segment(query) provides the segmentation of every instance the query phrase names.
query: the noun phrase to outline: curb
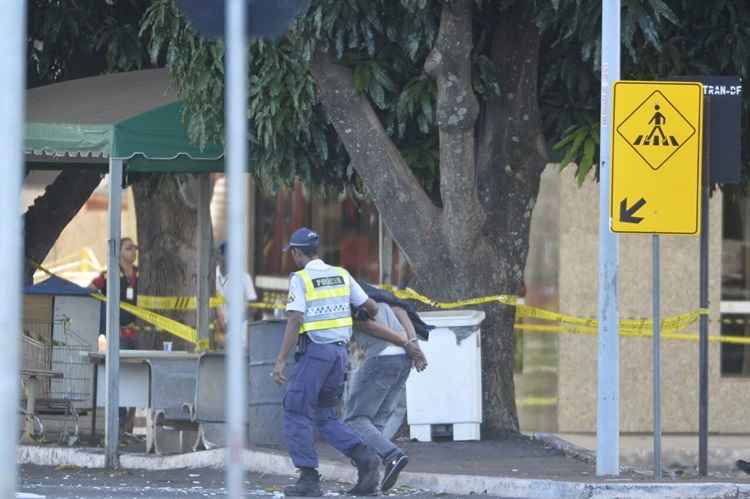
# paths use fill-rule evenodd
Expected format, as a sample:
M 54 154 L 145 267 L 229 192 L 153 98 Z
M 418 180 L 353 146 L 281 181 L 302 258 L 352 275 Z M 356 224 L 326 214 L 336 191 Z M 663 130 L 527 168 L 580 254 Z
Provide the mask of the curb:
M 593 499 L 643 499 L 699 497 L 709 499 L 727 499 L 750 498 L 750 483 L 672 483 L 605 481 L 599 482 L 578 482 L 543 479 L 524 479 L 488 476 L 460 475 L 404 472 L 400 476 L 399 484 L 438 493 L 466 495 L 471 494 L 485 494 L 534 499 L 580 498 Z M 120 466 L 125 469 L 138 469 L 161 470 L 224 466 L 225 448 L 171 456 L 121 455 Z M 98 450 L 49 447 L 18 446 L 17 451 L 17 464 L 56 465 L 73 465 L 83 467 L 103 468 L 105 456 Z M 259 473 L 290 476 L 297 473 L 288 456 L 274 453 L 247 449 L 243 455 L 243 463 L 247 469 Z M 321 461 L 320 470 L 326 479 L 352 483 L 356 477 L 354 467 L 331 461 Z
M 560 451 L 565 455 L 592 465 L 596 465 L 596 453 L 589 449 L 578 446 L 551 433 L 527 433 L 528 437 L 541 442 Z M 712 469 L 728 472 L 736 469 L 736 460 L 750 457 L 750 449 L 725 448 L 709 449 L 708 458 Z M 697 450 L 689 449 L 681 449 L 663 448 L 662 455 L 662 462 L 665 469 L 696 468 L 698 460 Z M 621 469 L 653 469 L 653 449 L 621 451 L 620 461 Z
M 554 434 L 548 433 L 530 433 L 526 435 L 533 440 L 536 440 L 552 447 L 560 451 L 565 455 L 586 463 L 594 465 L 596 464 L 596 460 L 595 453 L 585 448 L 575 445 L 570 442 L 563 439 Z
M 70 465 L 85 468 L 103 468 L 105 463 L 104 454 L 95 452 L 90 449 L 84 449 L 57 447 L 47 447 L 18 445 L 16 450 L 17 460 L 17 464 L 30 464 L 46 466 Z
M 736 461 L 739 459 L 746 459 L 750 454 L 750 449 L 744 448 L 719 448 L 717 449 L 710 449 L 708 453 L 708 460 L 714 470 L 727 472 L 736 470 Z M 663 449 L 662 462 L 665 468 L 686 468 L 691 469 L 697 467 L 698 459 L 698 451 L 691 449 L 668 449 Z M 632 450 L 624 453 L 621 458 L 621 462 L 627 465 L 637 467 L 653 467 L 653 449 L 642 449 L 637 451 Z

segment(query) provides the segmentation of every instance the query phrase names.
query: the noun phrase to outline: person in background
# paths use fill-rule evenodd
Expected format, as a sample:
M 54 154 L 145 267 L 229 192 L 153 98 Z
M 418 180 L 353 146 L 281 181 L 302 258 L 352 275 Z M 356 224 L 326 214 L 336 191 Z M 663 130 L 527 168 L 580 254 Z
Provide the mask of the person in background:
M 120 282 L 120 301 L 136 305 L 138 292 L 138 268 L 135 264 L 138 248 L 132 239 L 128 237 L 121 238 L 120 249 L 119 276 Z M 120 350 L 133 350 L 138 349 L 138 335 L 135 325 L 136 317 L 129 312 L 121 309 L 119 322 L 120 326 L 119 336 Z M 119 408 L 120 434 L 128 433 L 132 435 L 135 419 L 135 408 L 124 408 Z M 107 274 L 105 270 L 90 283 L 88 288 L 106 295 L 107 287 Z
M 217 250 L 216 287 L 216 293 L 224 298 L 228 290 L 228 277 L 226 257 L 227 245 L 225 240 L 218 245 Z M 228 307 L 226 302 L 217 308 L 217 343 L 224 346 L 227 329 L 228 315 Z M 246 272 L 243 281 L 243 290 L 245 302 L 252 302 L 257 301 L 258 297 L 251 276 Z M 251 311 L 246 308 L 246 317 L 250 316 Z M 247 334 L 247 322 L 245 322 L 245 331 Z

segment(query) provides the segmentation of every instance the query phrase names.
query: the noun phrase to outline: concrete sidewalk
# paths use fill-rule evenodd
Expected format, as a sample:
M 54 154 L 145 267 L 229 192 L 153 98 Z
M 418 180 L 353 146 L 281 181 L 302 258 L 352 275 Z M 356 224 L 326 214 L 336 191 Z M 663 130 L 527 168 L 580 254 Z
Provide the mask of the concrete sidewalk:
M 399 485 L 448 494 L 483 494 L 519 498 L 665 498 L 674 497 L 733 498 L 750 497 L 750 478 L 745 475 L 713 477 L 708 481 L 681 478 L 652 482 L 646 473 L 630 470 L 615 478 L 597 478 L 593 464 L 568 456 L 556 448 L 556 441 L 546 442 L 521 436 L 506 439 L 476 442 L 398 443 L 410 455 L 410 463 L 399 480 Z M 225 452 L 222 448 L 208 451 L 168 456 L 156 456 L 140 454 L 124 454 L 121 458 L 121 467 L 133 469 L 165 469 L 223 467 Z M 101 449 L 79 449 L 47 447 L 20 447 L 18 453 L 18 462 L 46 465 L 72 464 L 84 467 L 103 467 L 104 457 Z M 260 473 L 294 475 L 296 471 L 283 449 L 255 448 L 245 451 L 244 460 L 247 469 Z M 353 482 L 356 472 L 347 460 L 328 447 L 321 446 L 321 472 L 327 480 Z

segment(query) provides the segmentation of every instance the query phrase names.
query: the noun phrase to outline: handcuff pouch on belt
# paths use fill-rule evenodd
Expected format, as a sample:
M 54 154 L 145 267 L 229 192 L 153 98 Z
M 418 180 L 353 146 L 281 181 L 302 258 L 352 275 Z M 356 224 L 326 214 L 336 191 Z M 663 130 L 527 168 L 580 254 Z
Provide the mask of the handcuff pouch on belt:
M 304 355 L 307 349 L 310 340 L 307 334 L 300 334 L 298 337 L 296 353 L 295 351 L 294 356 L 295 362 L 299 362 L 300 358 Z

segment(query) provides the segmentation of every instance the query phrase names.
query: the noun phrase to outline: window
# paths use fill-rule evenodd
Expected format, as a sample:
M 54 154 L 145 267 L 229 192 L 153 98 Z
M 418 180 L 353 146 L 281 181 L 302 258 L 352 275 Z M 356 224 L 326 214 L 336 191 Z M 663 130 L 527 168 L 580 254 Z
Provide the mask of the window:
M 346 193 L 333 197 L 326 197 L 309 189 L 298 181 L 293 188 L 282 189 L 277 193 L 258 193 L 255 206 L 256 220 L 255 271 L 257 275 L 287 276 L 296 269 L 290 256 L 282 251 L 293 231 L 299 227 L 306 226 L 318 232 L 321 238 L 320 255 L 326 263 L 343 266 L 356 277 L 377 283 L 379 278 L 379 256 L 378 252 L 379 216 L 374 204 L 367 199 L 351 193 Z M 399 253 L 394 244 L 392 276 L 395 284 L 405 272 Z
M 750 199 L 741 186 L 725 186 L 723 193 L 723 223 L 722 261 L 721 318 L 721 334 L 729 336 L 750 337 Z M 721 343 L 721 375 L 726 376 L 750 376 L 750 346 Z

